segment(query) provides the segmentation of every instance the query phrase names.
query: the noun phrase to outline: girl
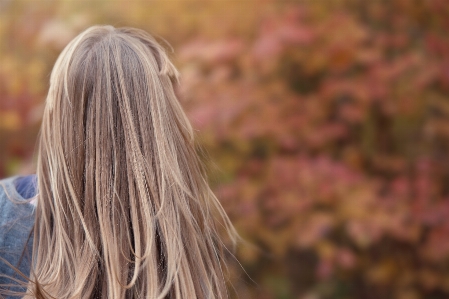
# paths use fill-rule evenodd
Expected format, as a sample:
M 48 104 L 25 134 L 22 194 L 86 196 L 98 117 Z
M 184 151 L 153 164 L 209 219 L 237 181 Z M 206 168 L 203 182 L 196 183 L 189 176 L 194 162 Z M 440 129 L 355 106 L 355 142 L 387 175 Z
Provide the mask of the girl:
M 28 274 L 25 298 L 226 298 L 227 294 L 222 269 L 225 248 L 219 236 L 219 230 L 225 230 L 234 243 L 237 238 L 237 234 L 217 199 L 209 188 L 195 150 L 192 128 L 173 91 L 178 79 L 178 73 L 161 46 L 143 30 L 105 26 L 94 26 L 83 32 L 67 45 L 57 60 L 51 75 L 48 95 L 39 138 L 37 173 L 37 187 L 33 190 L 33 177 L 13 178 L 0 181 L 0 263 L 0 269 L 14 269 L 15 273 L 3 270 L 0 289 L 4 296 L 12 296 L 17 289 L 9 286 L 20 281 L 19 271 Z

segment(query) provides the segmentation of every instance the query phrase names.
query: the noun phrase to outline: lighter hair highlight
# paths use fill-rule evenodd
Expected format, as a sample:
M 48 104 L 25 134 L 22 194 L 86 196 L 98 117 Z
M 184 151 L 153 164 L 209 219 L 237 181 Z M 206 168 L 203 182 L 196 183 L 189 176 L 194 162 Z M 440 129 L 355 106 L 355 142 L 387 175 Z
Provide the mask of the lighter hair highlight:
M 51 75 L 49 91 L 40 134 L 37 172 L 39 196 L 36 213 L 31 274 L 26 298 L 227 298 L 226 283 L 222 269 L 226 249 L 220 237 L 223 230 L 235 245 L 238 236 L 225 212 L 209 187 L 195 148 L 193 130 L 173 90 L 180 76 L 161 45 L 145 31 L 131 28 L 115 28 L 111 26 L 94 26 L 84 31 L 68 44 L 57 60 Z

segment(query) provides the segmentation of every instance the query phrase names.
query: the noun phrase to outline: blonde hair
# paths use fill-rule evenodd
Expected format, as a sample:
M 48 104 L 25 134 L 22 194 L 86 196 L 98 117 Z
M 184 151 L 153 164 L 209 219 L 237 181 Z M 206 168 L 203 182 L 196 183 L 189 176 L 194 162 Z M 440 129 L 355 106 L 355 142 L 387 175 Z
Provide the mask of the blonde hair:
M 193 130 L 173 90 L 179 75 L 162 47 L 148 33 L 137 29 L 106 26 L 94 26 L 83 32 L 68 44 L 59 57 L 51 74 L 49 91 L 40 134 L 37 174 L 39 194 L 34 231 L 33 254 L 28 296 L 43 298 L 228 298 L 222 267 L 225 249 L 218 232 L 224 229 L 232 241 L 236 241 L 237 235 L 225 212 L 209 187 L 195 149 Z

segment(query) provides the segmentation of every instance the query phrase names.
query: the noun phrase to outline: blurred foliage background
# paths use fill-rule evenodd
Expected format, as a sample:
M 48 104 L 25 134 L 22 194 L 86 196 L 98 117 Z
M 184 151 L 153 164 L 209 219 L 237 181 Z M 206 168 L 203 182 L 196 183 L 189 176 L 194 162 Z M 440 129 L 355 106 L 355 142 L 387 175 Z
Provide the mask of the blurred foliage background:
M 33 171 L 33 155 L 51 69 L 60 51 L 76 34 L 93 24 L 139 27 L 168 41 L 174 49 L 172 56 L 182 75 L 180 99 L 197 131 L 199 141 L 210 157 L 211 181 L 216 192 L 242 236 L 253 245 L 241 244 L 236 255 L 247 274 L 236 264 L 230 266 L 233 298 L 250 298 L 346 299 L 353 298 L 449 299 L 449 4 L 446 0 L 310 1 L 201 0 L 169 1 L 16 1 L 0 0 L 0 177 Z

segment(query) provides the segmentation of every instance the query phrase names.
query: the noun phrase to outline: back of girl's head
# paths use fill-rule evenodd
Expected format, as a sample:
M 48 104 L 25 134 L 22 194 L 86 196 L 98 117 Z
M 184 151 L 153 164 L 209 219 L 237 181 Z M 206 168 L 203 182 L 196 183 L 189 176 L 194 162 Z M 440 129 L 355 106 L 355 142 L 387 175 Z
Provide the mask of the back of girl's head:
M 233 239 L 236 235 L 225 213 L 208 186 L 194 148 L 192 129 L 174 93 L 173 85 L 177 82 L 178 74 L 162 47 L 149 35 L 141 30 L 108 26 L 96 26 L 88 29 L 75 38 L 62 52 L 53 69 L 39 141 L 38 172 L 39 193 L 34 233 L 33 264 L 28 291 L 39 298 L 222 298 L 227 296 L 221 265 L 224 248 L 217 231 L 223 227 Z

